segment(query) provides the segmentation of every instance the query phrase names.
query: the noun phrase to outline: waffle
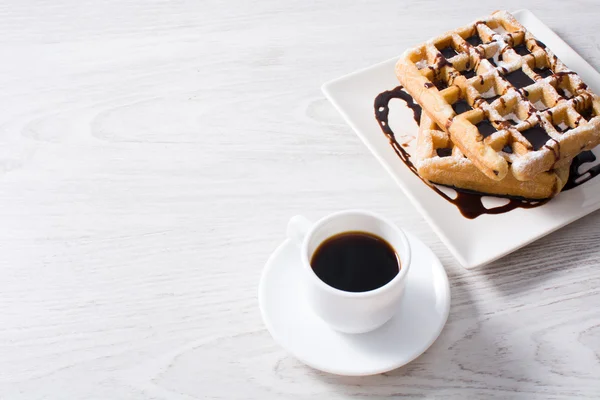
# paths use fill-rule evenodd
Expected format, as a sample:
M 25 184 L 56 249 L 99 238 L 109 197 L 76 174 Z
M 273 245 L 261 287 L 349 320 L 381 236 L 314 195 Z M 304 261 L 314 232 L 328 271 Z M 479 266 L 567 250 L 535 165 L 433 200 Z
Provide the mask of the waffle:
M 422 113 L 417 141 L 415 165 L 420 176 L 430 182 L 479 192 L 505 196 L 514 196 L 532 199 L 543 199 L 552 197 L 561 191 L 567 181 L 569 174 L 569 166 L 564 166 L 553 171 L 540 173 L 533 180 L 525 181 L 518 181 L 510 171 L 502 180 L 498 181 L 490 179 L 478 169 L 470 159 L 466 158 L 460 149 L 454 145 L 447 133 L 437 126 L 426 113 Z
M 511 172 L 517 180 L 533 180 L 539 173 L 567 165 L 581 151 L 591 149 L 600 143 L 600 101 L 575 72 L 571 71 L 546 47 L 505 11 L 497 11 L 489 17 L 435 38 L 404 53 L 396 65 L 396 74 L 401 83 L 437 124 L 450 134 L 457 147 L 491 180 L 501 181 Z

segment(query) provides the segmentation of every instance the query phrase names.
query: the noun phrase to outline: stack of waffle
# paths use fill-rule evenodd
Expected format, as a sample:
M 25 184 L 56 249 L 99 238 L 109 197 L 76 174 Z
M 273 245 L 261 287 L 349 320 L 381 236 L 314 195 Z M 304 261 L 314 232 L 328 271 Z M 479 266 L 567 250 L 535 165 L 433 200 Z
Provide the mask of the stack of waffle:
M 431 182 L 479 192 L 536 199 L 549 198 L 561 191 L 567 180 L 571 162 L 580 152 L 591 149 L 600 143 L 600 101 L 575 72 L 568 69 L 543 43 L 539 41 L 506 11 L 497 11 L 487 18 L 447 33 L 405 52 L 396 65 L 396 75 L 405 89 L 423 109 L 417 145 L 416 167 L 421 177 Z

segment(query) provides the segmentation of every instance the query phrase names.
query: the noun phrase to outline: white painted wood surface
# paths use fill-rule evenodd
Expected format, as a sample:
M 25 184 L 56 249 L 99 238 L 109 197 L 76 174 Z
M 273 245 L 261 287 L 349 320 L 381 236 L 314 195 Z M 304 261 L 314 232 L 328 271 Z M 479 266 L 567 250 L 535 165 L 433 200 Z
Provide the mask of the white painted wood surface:
M 397 396 L 409 398 L 506 398 L 543 399 L 600 398 L 600 213 L 594 214 L 487 267 L 472 271 L 462 270 L 410 203 L 319 92 L 322 82 L 397 55 L 408 46 L 497 9 L 528 7 L 595 66 L 600 66 L 599 2 L 593 1 L 468 2 L 460 1 L 287 2 L 203 1 L 10 1 L 0 4 L 0 336 L 0 399 L 335 399 Z M 257 285 L 264 262 L 283 238 L 287 217 L 300 212 L 315 218 L 340 208 L 363 207 L 388 216 L 423 239 L 443 261 L 451 278 L 453 302 L 448 325 L 432 348 L 411 364 L 385 375 L 361 378 L 336 377 L 308 369 L 277 346 L 263 327 L 257 305 Z

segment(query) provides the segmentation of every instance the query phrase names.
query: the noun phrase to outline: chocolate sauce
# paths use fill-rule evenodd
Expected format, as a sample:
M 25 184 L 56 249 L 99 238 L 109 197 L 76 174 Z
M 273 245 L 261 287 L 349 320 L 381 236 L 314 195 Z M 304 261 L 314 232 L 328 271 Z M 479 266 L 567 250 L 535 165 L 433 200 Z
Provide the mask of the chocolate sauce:
M 467 111 L 472 110 L 472 108 L 466 101 L 462 99 L 452 105 L 452 107 L 456 114 L 461 114 Z
M 570 167 L 569 179 L 563 189 L 563 191 L 572 189 L 588 181 L 598 175 L 600 175 L 600 164 L 592 167 L 581 173 L 580 174 L 579 169 L 583 164 L 596 161 L 596 156 L 590 151 L 584 151 L 574 158 Z
M 421 106 L 414 102 L 413 97 L 405 91 L 401 85 L 391 90 L 380 93 L 375 100 L 375 109 L 376 119 L 379 121 L 383 131 L 388 135 L 394 136 L 393 132 L 389 126 L 388 122 L 389 110 L 389 102 L 393 99 L 402 99 L 412 111 L 415 122 L 416 122 L 419 126 L 422 112 Z
M 504 121 L 506 124 L 507 122 L 509 126 L 514 126 L 518 125 L 519 121 L 516 120 L 512 118 L 509 118 Z
M 547 145 L 549 144 L 544 145 L 544 147 L 553 152 L 556 161 L 557 160 L 560 158 L 560 143 L 557 141 L 553 139 L 552 140 L 552 144 L 554 145 Z
M 512 147 L 511 146 L 507 144 L 508 145 L 505 145 L 502 149 L 502 151 L 506 153 L 511 154 L 513 153 Z
M 524 56 L 531 53 L 530 52 L 529 49 L 524 45 L 526 44 L 521 44 L 512 48 L 518 54 L 522 56 Z
M 509 33 L 507 34 L 508 38 L 508 41 L 507 41 L 510 46 L 513 46 L 514 44 L 514 40 L 513 33 Z
M 481 58 L 482 56 L 483 58 L 485 54 L 485 50 L 481 47 L 475 47 L 474 50 L 479 56 Z
M 593 109 L 591 108 L 587 108 L 577 112 L 587 121 L 589 121 L 593 116 Z
M 536 68 L 532 70 L 543 78 L 553 75 L 553 71 L 549 68 Z
M 529 76 L 524 73 L 522 69 L 517 70 L 503 77 L 508 80 L 513 86 L 517 88 L 521 88 L 533 84 L 534 82 Z
M 436 66 L 439 70 L 440 69 L 445 66 L 453 66 L 453 64 L 448 61 L 445 57 L 440 54 L 439 53 L 436 57 Z
M 555 89 L 559 96 L 563 97 L 564 98 L 569 99 L 573 96 L 568 96 L 562 88 L 558 87 L 555 88 Z
M 548 202 L 551 199 L 535 200 L 531 200 L 515 196 L 508 196 L 490 195 L 469 190 L 450 187 L 456 191 L 457 197 L 453 199 L 434 186 L 435 191 L 448 201 L 456 206 L 464 217 L 470 219 L 474 219 L 485 214 L 494 215 L 506 213 L 518 208 L 529 209 L 541 206 Z M 510 201 L 505 205 L 488 209 L 483 205 L 482 198 L 486 196 L 506 198 Z
M 520 133 L 531 143 L 534 150 L 538 150 L 542 148 L 547 142 L 547 141 L 552 139 L 544 129 L 539 125 L 533 127 L 526 130 Z
M 454 84 L 454 80 L 460 75 L 460 72 L 453 70 L 455 71 L 449 71 L 448 74 L 448 83 L 450 84 Z
M 491 57 L 486 60 L 491 63 L 494 67 L 497 67 L 497 65 L 494 59 L 492 58 L 494 57 Z
M 477 129 L 478 127 L 479 133 L 484 137 L 482 138 L 486 138 L 496 132 L 497 132 L 496 128 L 487 120 L 483 120 L 477 124 L 476 125 Z
M 474 70 L 464 70 L 466 71 L 461 71 L 461 75 L 462 75 L 467 79 L 469 79 L 475 76 L 476 74 Z
M 447 157 L 451 155 L 452 153 L 452 149 L 450 148 L 438 148 L 436 151 L 436 152 L 439 157 Z
M 543 49 L 546 49 L 546 45 L 542 42 L 538 40 L 535 40 L 536 44 Z
M 477 46 L 483 43 L 479 35 L 478 34 L 474 34 L 474 35 L 464 40 L 472 46 Z
M 449 59 L 457 55 L 458 55 L 458 53 L 453 47 L 449 46 L 439 50 L 445 59 Z
M 424 85 L 425 88 L 431 88 L 435 86 L 434 84 L 430 82 L 426 82 Z
M 565 126 L 566 127 L 562 128 L 561 127 L 557 125 L 553 125 L 556 130 L 561 133 L 563 133 L 570 129 L 570 127 L 569 126 L 565 124 Z
M 514 125 L 512 123 L 505 120 L 494 120 L 493 123 L 498 126 L 502 129 L 507 129 Z
M 446 82 L 442 80 L 438 80 L 434 82 L 435 87 L 440 91 L 445 89 L 449 87 L 448 86 L 447 82 Z
M 473 219 L 485 214 L 499 214 L 511 211 L 517 208 L 522 208 L 527 209 L 537 207 L 544 204 L 549 200 L 529 200 L 517 197 L 499 196 L 509 198 L 509 203 L 502 206 L 488 209 L 483 205 L 482 198 L 489 195 L 456 188 L 457 197 L 453 199 L 447 195 L 435 186 L 430 184 L 423 180 L 424 183 L 446 200 L 456 206 L 463 216 L 469 219 Z M 416 168 L 410 159 L 410 154 L 398 144 L 388 122 L 389 110 L 389 102 L 396 98 L 405 101 L 407 105 L 413 112 L 414 118 L 418 125 L 420 120 L 421 108 L 408 93 L 404 92 L 401 85 L 392 90 L 383 92 L 378 95 L 374 102 L 375 116 L 382 130 L 388 138 L 397 155 L 412 172 L 422 180 L 418 173 Z
M 558 79 L 559 82 L 563 82 L 562 81 L 566 76 L 570 75 L 574 75 L 577 74 L 573 71 L 562 71 L 554 74 Z
M 479 96 L 478 97 L 474 99 L 473 104 L 474 106 L 479 108 L 481 107 L 481 103 L 485 101 L 485 99 L 483 97 Z

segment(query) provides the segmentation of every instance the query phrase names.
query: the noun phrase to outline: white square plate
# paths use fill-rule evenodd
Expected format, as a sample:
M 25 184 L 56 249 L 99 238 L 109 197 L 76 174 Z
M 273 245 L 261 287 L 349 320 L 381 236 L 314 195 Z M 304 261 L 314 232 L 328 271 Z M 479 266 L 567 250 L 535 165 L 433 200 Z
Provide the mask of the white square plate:
M 399 86 L 394 70 L 395 58 L 324 84 L 322 89 L 325 95 L 339 111 L 369 149 L 379 160 L 457 259 L 464 267 L 471 268 L 491 262 L 536 240 L 600 208 L 600 177 L 593 179 L 571 190 L 561 193 L 545 205 L 531 209 L 518 208 L 505 214 L 493 215 L 482 215 L 474 219 L 465 219 L 456 206 L 443 199 L 408 169 L 396 154 L 374 117 L 374 98 L 382 92 Z M 521 10 L 513 13 L 515 18 L 551 49 L 568 67 L 577 72 L 595 93 L 600 93 L 600 74 L 550 29 L 528 10 Z M 416 136 L 417 127 L 411 111 L 399 100 L 391 100 L 389 123 L 396 136 Z M 600 153 L 600 148 L 593 151 L 597 157 Z M 406 150 L 410 153 L 413 147 L 409 146 Z

